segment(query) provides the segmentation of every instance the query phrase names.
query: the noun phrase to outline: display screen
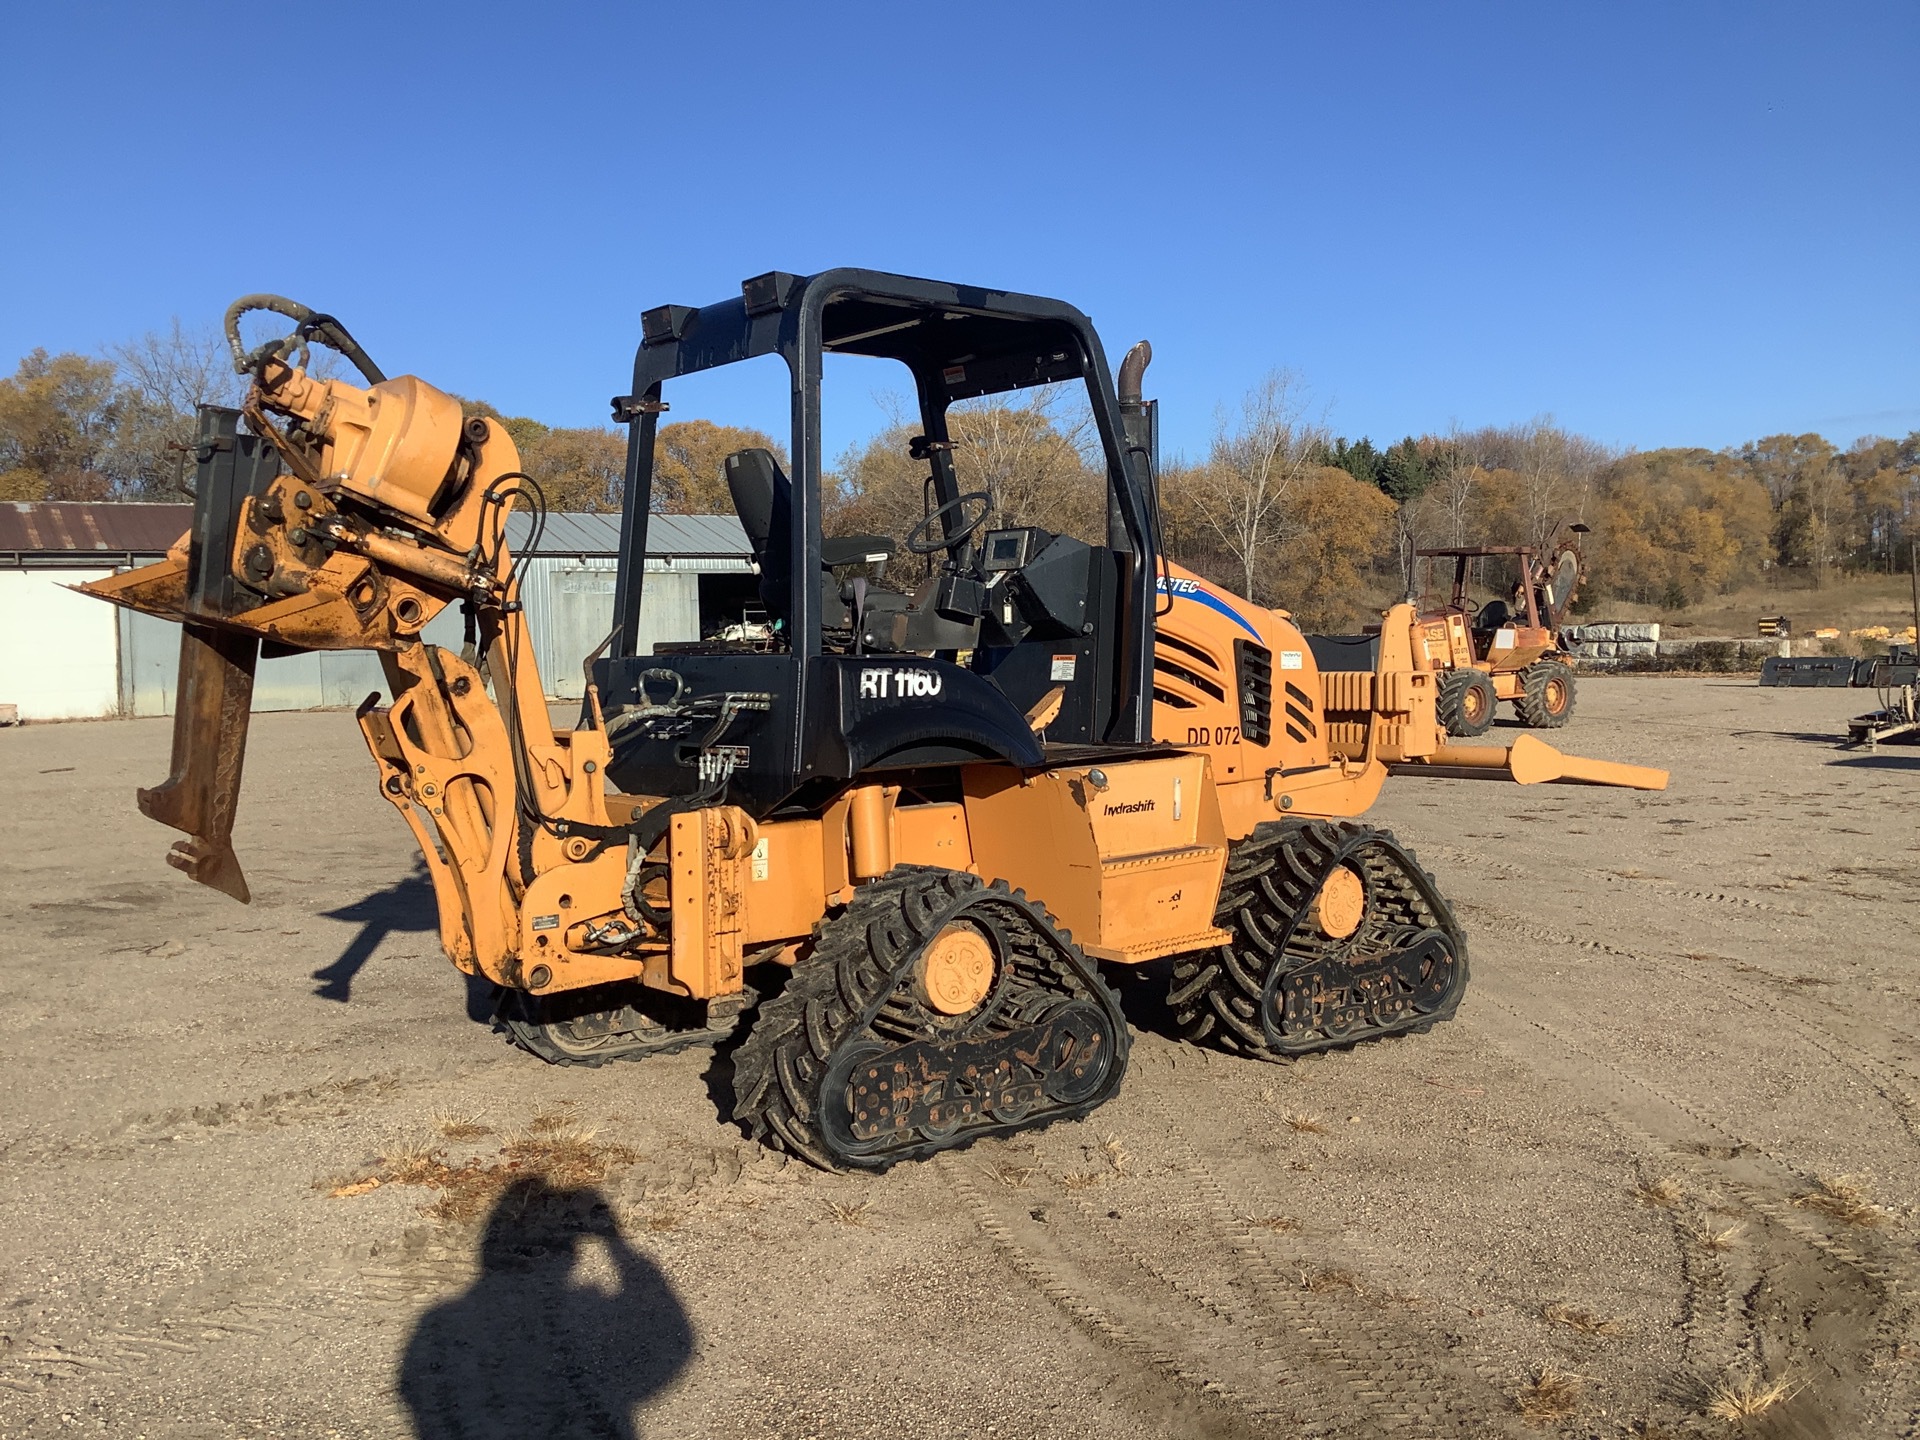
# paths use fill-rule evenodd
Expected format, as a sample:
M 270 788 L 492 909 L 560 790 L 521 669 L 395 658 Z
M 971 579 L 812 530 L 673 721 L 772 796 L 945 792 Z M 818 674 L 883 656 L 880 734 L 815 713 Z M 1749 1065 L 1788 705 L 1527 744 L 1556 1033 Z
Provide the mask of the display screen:
M 1025 530 L 991 532 L 986 538 L 984 567 L 990 571 L 1000 571 L 1016 569 L 1024 564 L 1028 536 Z

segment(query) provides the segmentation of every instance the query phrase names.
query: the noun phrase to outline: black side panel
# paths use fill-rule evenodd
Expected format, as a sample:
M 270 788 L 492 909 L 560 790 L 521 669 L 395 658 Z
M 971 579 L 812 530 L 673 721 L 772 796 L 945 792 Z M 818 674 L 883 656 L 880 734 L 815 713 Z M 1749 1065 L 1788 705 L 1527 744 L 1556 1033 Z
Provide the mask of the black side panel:
M 807 744 L 805 779 L 850 779 L 867 770 L 972 762 L 984 758 L 999 758 L 1030 769 L 1044 764 L 1043 751 L 1021 712 L 992 682 L 948 662 L 911 656 L 822 656 L 813 661 L 817 717 Z
M 201 406 L 195 440 L 196 496 L 191 523 L 186 598 L 187 611 L 213 619 L 259 605 L 262 598 L 238 585 L 229 562 L 234 551 L 243 500 L 263 492 L 280 473 L 279 453 L 264 439 L 239 433 L 240 411 L 223 407 Z
M 1377 635 L 1342 636 L 1308 635 L 1307 640 L 1319 671 L 1373 671 L 1377 669 L 1379 639 Z
M 744 747 L 747 753 L 732 777 L 726 799 L 756 815 L 766 814 L 795 788 L 798 764 L 795 711 L 801 661 L 788 654 L 668 654 L 639 657 L 606 657 L 594 663 L 593 673 L 614 738 L 608 774 L 627 793 L 674 796 L 691 794 L 699 788 L 698 759 L 700 748 Z M 655 725 L 657 737 L 647 735 L 641 726 L 617 726 L 619 716 L 640 706 L 668 699 L 673 687 L 660 678 L 642 694 L 642 674 L 650 670 L 672 671 L 685 683 L 684 700 L 715 699 L 728 693 L 768 695 L 772 707 L 765 711 L 742 711 L 712 739 L 713 719 Z

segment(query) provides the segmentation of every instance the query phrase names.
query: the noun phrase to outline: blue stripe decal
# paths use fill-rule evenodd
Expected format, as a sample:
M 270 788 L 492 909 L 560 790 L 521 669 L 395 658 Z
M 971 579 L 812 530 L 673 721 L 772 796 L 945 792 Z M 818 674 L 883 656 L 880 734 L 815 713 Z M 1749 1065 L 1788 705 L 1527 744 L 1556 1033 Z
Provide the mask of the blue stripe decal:
M 1264 643 L 1264 638 L 1245 618 L 1216 595 L 1193 582 L 1175 580 L 1171 593 L 1177 598 L 1193 600 L 1227 617 L 1237 623 L 1258 641 Z M 1158 587 L 1163 593 L 1169 593 L 1163 580 Z

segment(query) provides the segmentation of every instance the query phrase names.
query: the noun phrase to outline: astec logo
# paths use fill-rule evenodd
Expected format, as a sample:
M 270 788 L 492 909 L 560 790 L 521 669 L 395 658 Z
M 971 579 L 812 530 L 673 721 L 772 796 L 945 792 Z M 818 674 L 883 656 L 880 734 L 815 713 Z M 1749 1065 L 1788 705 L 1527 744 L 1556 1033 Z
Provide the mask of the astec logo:
M 1157 590 L 1161 593 L 1168 593 L 1176 595 L 1193 595 L 1202 592 L 1202 588 L 1198 581 L 1190 578 L 1159 576 L 1157 580 Z
M 864 669 L 860 674 L 859 697 L 863 699 L 922 698 L 938 697 L 942 690 L 942 677 L 936 672 L 887 669 Z

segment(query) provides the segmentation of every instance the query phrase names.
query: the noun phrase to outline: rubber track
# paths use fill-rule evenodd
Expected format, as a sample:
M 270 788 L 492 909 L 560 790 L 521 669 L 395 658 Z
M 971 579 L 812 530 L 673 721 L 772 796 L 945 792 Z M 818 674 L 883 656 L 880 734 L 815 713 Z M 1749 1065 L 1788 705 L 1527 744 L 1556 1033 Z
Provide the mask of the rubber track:
M 1355 823 L 1314 820 L 1267 822 L 1232 848 L 1215 921 L 1235 938 L 1213 949 L 1181 956 L 1175 961 L 1168 998 L 1180 1036 L 1192 1043 L 1211 1044 L 1241 1056 L 1270 1060 L 1288 1059 L 1269 1048 L 1261 1014 L 1263 995 L 1282 936 L 1286 935 L 1284 961 L 1316 963 L 1315 954 L 1336 955 L 1347 945 L 1321 939 L 1307 916 L 1288 934 L 1294 918 L 1308 908 L 1321 880 L 1344 851 L 1350 853 L 1367 871 L 1370 910 L 1359 935 L 1382 923 L 1445 931 L 1452 942 L 1456 975 L 1449 997 L 1433 1011 L 1415 1014 L 1400 1025 L 1291 1050 L 1289 1055 L 1339 1049 L 1386 1035 L 1421 1032 L 1454 1015 L 1467 982 L 1467 948 L 1458 924 L 1439 900 L 1431 878 L 1388 831 Z M 1391 915 L 1374 914 L 1384 892 Z
M 812 948 L 779 995 L 766 1002 L 734 1057 L 736 1121 L 744 1122 L 754 1137 L 825 1170 L 885 1171 L 897 1162 L 965 1148 L 983 1135 L 1005 1136 L 1084 1116 L 1116 1094 L 1124 1077 L 1129 1039 L 1118 995 L 1046 911 L 1001 881 L 985 882 L 967 872 L 909 865 L 862 888 L 847 909 L 820 922 Z M 1106 1010 L 1112 1022 L 1116 1055 L 1102 1088 L 1085 1102 L 1046 1109 L 1026 1120 L 977 1127 L 848 1163 L 828 1151 L 813 1116 L 819 1084 L 838 1050 L 889 1021 L 886 1043 L 905 1043 L 901 1020 L 889 1010 L 922 946 L 966 901 L 988 899 L 1001 929 L 1016 944 L 1023 968 L 1038 972 L 1037 992 L 1090 999 Z

